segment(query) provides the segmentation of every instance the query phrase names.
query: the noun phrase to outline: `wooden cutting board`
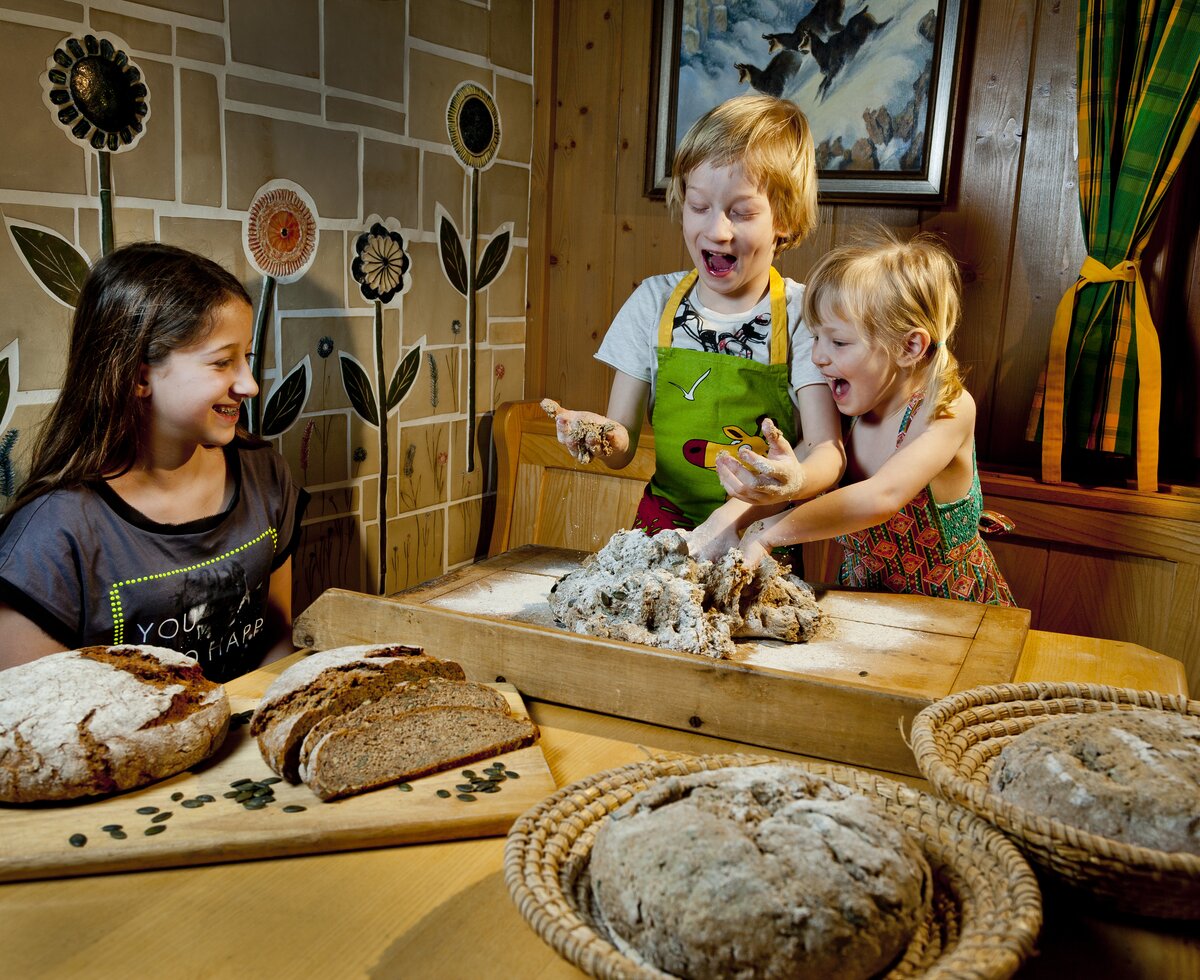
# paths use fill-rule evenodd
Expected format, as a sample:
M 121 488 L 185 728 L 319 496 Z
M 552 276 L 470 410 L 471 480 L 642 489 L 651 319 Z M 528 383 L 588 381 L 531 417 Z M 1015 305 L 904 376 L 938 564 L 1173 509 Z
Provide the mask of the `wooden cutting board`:
M 820 588 L 817 600 L 828 620 L 816 638 L 804 644 L 740 640 L 735 658 L 722 660 L 571 633 L 557 626 L 546 599 L 553 581 L 579 566 L 586 553 L 528 545 L 387 598 L 329 589 L 296 620 L 295 641 L 320 649 L 357 643 L 402 642 L 424 646 L 433 655 L 459 661 L 471 679 L 489 681 L 501 677 L 518 685 L 527 696 L 757 745 L 895 772 L 920 775 L 903 736 L 917 711 L 952 691 L 1012 680 L 1029 627 L 1029 611 L 917 596 Z
M 275 801 L 255 811 L 223 796 L 237 780 L 262 780 L 272 776 L 245 724 L 232 729 L 218 754 L 196 768 L 150 786 L 90 802 L 35 805 L 0 805 L 0 881 L 57 877 L 202 864 L 505 834 L 516 817 L 557 789 L 539 744 L 412 781 L 408 792 L 392 786 L 325 804 L 304 785 L 273 784 Z M 469 784 L 462 769 L 481 773 L 496 760 L 520 778 L 506 779 L 496 793 L 475 793 L 473 801 L 459 800 L 456 786 Z M 515 686 L 498 684 L 516 714 L 528 715 Z M 230 697 L 234 713 L 252 710 L 258 699 Z M 201 806 L 183 807 L 183 803 L 205 794 L 215 799 Z M 100 828 L 118 824 L 126 837 L 120 840 Z M 83 846 L 73 846 L 69 839 L 80 833 L 87 839 Z M 147 836 L 156 816 L 165 829 Z M 450 791 L 449 799 L 437 796 L 438 789 Z M 137 809 L 152 807 L 156 813 L 139 814 Z M 298 812 L 284 812 L 287 806 L 305 807 Z

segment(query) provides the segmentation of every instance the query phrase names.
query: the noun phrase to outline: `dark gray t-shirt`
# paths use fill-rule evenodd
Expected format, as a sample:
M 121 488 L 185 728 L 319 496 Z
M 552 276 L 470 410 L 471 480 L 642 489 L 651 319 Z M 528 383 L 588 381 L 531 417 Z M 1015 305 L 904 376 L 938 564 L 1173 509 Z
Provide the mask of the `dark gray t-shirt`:
M 234 498 L 226 512 L 182 525 L 159 525 L 131 507 L 103 483 L 55 491 L 29 503 L 13 516 L 0 538 L 0 598 L 70 649 L 89 645 L 150 644 L 167 647 L 196 658 L 208 678 L 221 682 L 255 668 L 266 652 L 265 614 L 270 576 L 295 550 L 306 494 L 294 483 L 284 459 L 269 446 L 252 446 L 237 439 L 225 452 L 235 484 Z

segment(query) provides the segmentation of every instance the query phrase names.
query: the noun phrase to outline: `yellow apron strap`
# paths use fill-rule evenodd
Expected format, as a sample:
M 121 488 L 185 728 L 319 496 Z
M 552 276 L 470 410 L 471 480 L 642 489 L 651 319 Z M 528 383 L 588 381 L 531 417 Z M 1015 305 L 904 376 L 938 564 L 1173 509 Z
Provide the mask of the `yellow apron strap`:
M 1077 282 L 1064 293 L 1057 307 L 1049 348 L 1044 405 L 1042 449 L 1042 478 L 1044 482 L 1057 483 L 1062 481 L 1063 420 L 1065 405 L 1066 355 L 1075 304 L 1079 290 L 1087 284 L 1122 281 L 1135 283 L 1136 301 L 1133 318 L 1138 354 L 1138 408 L 1136 446 L 1137 485 L 1139 490 L 1152 491 L 1157 489 L 1158 436 L 1161 396 L 1161 357 L 1157 334 L 1151 317 L 1139 263 L 1135 261 L 1123 261 L 1110 269 L 1089 255 L 1084 261 Z
M 770 359 L 771 364 L 786 364 L 788 351 L 788 322 L 786 296 L 783 278 L 773 265 L 770 269 L 771 325 L 772 333 Z
M 771 335 L 770 364 L 786 363 L 788 350 L 788 325 L 786 292 L 783 278 L 773 265 L 770 269 L 769 290 L 770 294 L 772 330 Z M 671 347 L 675 313 L 683 299 L 692 288 L 698 277 L 698 272 L 694 269 L 680 280 L 668 300 L 660 317 L 658 332 L 658 347 Z M 781 325 L 781 329 L 776 329 L 776 325 Z
M 658 336 L 658 347 L 666 348 L 671 346 L 674 316 L 680 304 L 698 278 L 698 273 L 695 269 L 682 278 L 673 291 L 660 317 Z

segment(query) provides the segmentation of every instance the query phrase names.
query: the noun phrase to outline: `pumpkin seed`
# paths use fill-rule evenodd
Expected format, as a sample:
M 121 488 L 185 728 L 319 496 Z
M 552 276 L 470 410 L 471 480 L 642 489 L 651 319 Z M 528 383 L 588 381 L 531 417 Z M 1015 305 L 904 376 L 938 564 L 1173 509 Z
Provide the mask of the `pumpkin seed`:
M 229 784 L 231 788 L 237 788 L 253 782 L 252 778 L 246 777 L 234 781 Z
M 150 815 L 158 812 L 159 808 L 152 806 L 144 806 L 138 808 L 135 812 L 141 815 Z
M 402 782 L 398 784 L 398 790 L 404 792 L 411 792 L 413 788 L 410 783 L 406 782 Z
M 83 847 L 87 842 L 87 837 L 83 834 L 77 833 L 70 836 L 68 840 L 69 844 L 74 847 Z
M 262 785 L 258 785 L 253 791 L 253 796 L 256 797 L 273 796 L 274 794 L 270 786 Z
M 266 786 L 272 785 L 281 782 L 281 777 L 275 776 L 269 776 L 258 781 L 259 785 Z
M 282 808 L 283 812 L 288 813 L 293 813 L 305 811 L 306 807 L 296 804 L 290 804 Z
M 470 783 L 465 783 L 463 784 L 458 784 L 454 788 L 460 792 L 471 792 L 474 788 L 474 784 Z
M 439 789 L 436 791 L 436 795 L 441 798 L 449 798 L 452 794 L 447 790 L 443 789 Z
M 122 829 L 122 825 L 118 824 L 108 824 L 101 827 L 101 831 L 105 832 L 109 832 L 118 831 Z
M 244 803 L 252 798 L 254 794 L 253 790 L 248 788 L 238 791 L 234 796 L 235 802 Z
M 122 830 L 117 830 L 110 832 L 111 839 L 122 840 L 127 839 L 128 835 Z
M 161 823 L 172 817 L 172 812 L 168 811 L 162 812 L 155 815 L 151 818 L 151 823 Z
M 256 810 L 265 808 L 268 802 L 266 799 L 260 797 L 249 799 L 243 803 L 244 808 L 248 810 Z
M 479 788 L 478 792 L 492 794 L 500 791 L 500 786 L 493 784 L 491 785 L 483 786 Z
M 171 795 L 171 800 L 174 802 L 178 802 L 182 800 L 185 795 L 181 792 L 176 792 Z
M 505 770 L 505 776 L 510 779 L 520 779 L 520 773 L 511 770 Z
M 457 795 L 457 799 L 468 802 L 475 801 L 476 797 L 470 793 L 462 792 Z
M 182 801 L 181 806 L 190 809 L 202 807 L 205 803 L 199 799 L 187 799 Z
M 476 774 L 474 770 L 470 769 L 462 769 L 462 775 L 468 779 L 475 778 Z
M 167 829 L 164 824 L 157 824 L 144 829 L 144 835 L 151 836 L 161 833 Z
M 208 794 L 200 794 L 194 798 L 201 803 L 208 803 L 215 802 L 215 798 Z

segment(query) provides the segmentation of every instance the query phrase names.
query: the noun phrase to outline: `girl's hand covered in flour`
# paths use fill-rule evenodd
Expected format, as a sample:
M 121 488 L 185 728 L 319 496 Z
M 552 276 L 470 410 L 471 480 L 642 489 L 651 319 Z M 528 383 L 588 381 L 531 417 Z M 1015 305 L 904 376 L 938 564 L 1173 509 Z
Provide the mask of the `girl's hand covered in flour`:
M 716 459 L 716 472 L 724 489 L 730 496 L 752 504 L 780 503 L 794 498 L 800 494 L 805 485 L 805 472 L 793 449 L 770 418 L 763 419 L 762 432 L 768 446 L 768 455 L 764 458 L 746 446 L 741 447 L 736 458 L 730 452 L 722 452 Z

